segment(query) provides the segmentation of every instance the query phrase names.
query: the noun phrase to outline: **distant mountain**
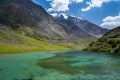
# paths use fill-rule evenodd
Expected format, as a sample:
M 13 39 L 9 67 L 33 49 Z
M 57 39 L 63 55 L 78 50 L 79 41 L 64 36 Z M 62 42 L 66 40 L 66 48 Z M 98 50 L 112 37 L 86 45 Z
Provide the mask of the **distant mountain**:
M 48 14 L 42 7 L 37 5 L 30 0 L 0 0 L 0 23 L 10 26 L 12 26 L 10 27 L 16 31 L 17 30 L 18 30 L 22 33 L 24 32 L 25 35 L 30 36 L 38 37 L 45 36 L 51 39 L 67 39 L 68 37 L 68 35 L 66 31 L 63 26 L 60 26 L 51 15 Z M 31 31 L 29 35 L 28 31 L 29 32 L 27 29 L 29 28 Z M 39 36 L 36 36 L 37 35 Z
M 120 54 L 120 26 L 112 30 L 107 33 L 101 38 L 94 42 L 90 43 L 88 48 L 86 48 L 86 50 L 91 51 L 96 51 L 100 52 L 113 53 Z
M 81 38 L 96 37 L 100 37 L 108 31 L 107 29 L 101 28 L 101 27 L 90 22 L 86 20 L 79 17 L 74 16 L 70 15 L 62 14 L 52 14 L 54 18 L 55 17 L 57 21 L 58 19 L 58 23 L 63 26 L 64 26 L 64 27 L 68 33 L 70 36 L 71 34 L 71 38 Z

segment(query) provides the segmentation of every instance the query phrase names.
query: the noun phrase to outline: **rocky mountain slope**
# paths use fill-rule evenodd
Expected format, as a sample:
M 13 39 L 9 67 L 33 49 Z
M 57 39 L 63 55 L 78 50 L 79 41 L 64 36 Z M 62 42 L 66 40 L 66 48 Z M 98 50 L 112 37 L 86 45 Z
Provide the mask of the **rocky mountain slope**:
M 17 30 L 19 30 L 19 32 L 24 33 L 26 35 L 31 36 L 40 35 L 53 39 L 62 39 L 66 38 L 67 40 L 68 36 L 67 38 L 67 34 L 64 28 L 65 27 L 60 26 L 55 20 L 55 19 L 46 12 L 42 7 L 35 4 L 30 0 L 0 0 L 0 22 L 3 24 L 8 25 L 12 27 L 12 29 Z M 31 31 L 30 33 L 31 34 L 27 33 L 28 29 L 27 31 L 28 27 Z
M 80 37 L 81 38 L 96 37 L 100 37 L 108 31 L 107 29 L 101 28 L 101 27 L 90 22 L 86 20 L 79 17 L 74 16 L 70 15 L 62 14 L 55 14 L 57 15 L 53 15 L 56 19 L 57 21 L 58 19 L 59 24 L 63 26 L 64 26 L 64 27 L 67 31 L 70 36 L 71 34 L 71 38 L 76 38 Z
M 114 29 L 105 34 L 103 37 L 94 42 L 90 43 L 88 48 L 86 48 L 86 50 L 91 51 L 96 51 L 100 52 L 113 53 L 120 54 L 120 27 L 118 27 Z
M 8 26 L 0 24 L 0 54 L 9 53 L 14 53 L 23 52 L 27 52 L 42 51 L 50 51 L 65 50 L 70 50 L 74 49 L 73 44 L 67 43 L 61 44 L 63 43 L 56 44 L 52 44 L 44 38 L 40 40 L 24 35 L 21 34 L 16 31 L 14 31 L 11 29 L 8 30 L 7 26 L 8 28 Z
M 47 13 L 42 7 L 37 5 L 30 0 L 0 0 L 0 23 L 10 26 L 11 26 L 12 29 L 16 31 L 17 30 L 21 33 L 28 36 L 37 38 L 38 39 L 42 37 L 45 37 L 50 39 L 61 40 L 68 40 L 82 38 L 95 37 L 99 37 L 108 31 L 107 29 L 100 28 L 100 27 L 94 24 L 93 24 L 86 20 L 82 20 L 78 18 L 70 16 L 66 19 L 61 15 L 61 16 L 57 18 L 57 20 Z

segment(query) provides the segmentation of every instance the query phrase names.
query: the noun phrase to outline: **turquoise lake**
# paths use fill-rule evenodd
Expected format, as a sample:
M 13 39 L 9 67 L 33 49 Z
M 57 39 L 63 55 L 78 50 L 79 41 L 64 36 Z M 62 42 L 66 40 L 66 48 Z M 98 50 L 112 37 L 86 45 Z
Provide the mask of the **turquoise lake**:
M 89 52 L 81 51 L 57 51 L 55 52 L 39 52 L 25 53 L 7 54 L 0 54 L 0 80 L 120 80 L 120 56 L 117 56 L 105 55 L 102 53 Z

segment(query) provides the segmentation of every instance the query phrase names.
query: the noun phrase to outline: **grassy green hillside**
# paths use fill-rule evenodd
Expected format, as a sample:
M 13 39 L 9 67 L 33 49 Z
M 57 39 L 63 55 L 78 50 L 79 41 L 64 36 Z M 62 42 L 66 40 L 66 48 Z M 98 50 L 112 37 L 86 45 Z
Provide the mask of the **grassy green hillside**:
M 72 45 L 70 48 L 70 44 L 67 44 L 67 43 L 63 45 L 62 44 L 60 45 L 56 44 L 52 44 L 48 42 L 42 41 L 44 40 L 39 40 L 29 37 L 22 35 L 17 32 L 15 32 L 11 30 L 0 28 L 0 53 L 6 53 L 21 52 L 36 51 L 48 51 L 53 50 L 51 51 L 56 50 L 68 50 L 73 49 Z
M 11 29 L 5 28 L 7 29 L 0 27 L 0 54 L 6 53 L 10 53 L 25 52 L 41 51 L 50 51 L 65 50 L 76 50 L 80 49 L 78 50 L 85 48 L 90 42 L 94 40 L 95 39 L 90 38 L 92 39 L 88 38 L 90 39 L 79 39 L 75 41 L 71 42 L 65 42 L 67 41 L 63 42 L 65 41 L 61 42 L 61 40 L 59 43 L 59 40 L 53 44 L 49 41 L 52 41 L 52 39 L 50 39 L 47 37 L 43 35 L 39 35 L 39 36 L 36 34 L 32 34 L 32 31 L 29 29 L 19 30 L 14 31 Z M 26 32 L 24 32 L 24 30 L 26 30 Z M 27 33 L 25 33 L 28 32 L 28 36 Z M 32 35 L 29 34 L 31 33 Z
M 31 37 L 31 35 L 25 35 L 27 34 L 22 30 L 22 32 L 19 30 L 13 31 L 12 29 L 4 28 L 0 27 L 0 54 L 5 53 L 9 53 L 24 52 L 40 51 L 50 51 L 65 50 L 76 50 L 80 49 L 78 50 L 85 48 L 90 42 L 94 40 L 93 38 L 85 39 L 78 39 L 77 41 L 71 42 L 59 42 L 59 41 L 53 44 L 50 42 L 49 38 L 48 38 L 45 36 L 41 36 L 37 37 L 39 36 L 36 37 L 34 33 Z M 29 33 L 30 34 L 30 31 L 32 34 L 32 31 L 28 29 L 25 29 L 27 33 L 28 31 Z
M 89 44 L 88 48 L 84 49 L 90 51 L 104 52 L 109 53 L 113 53 L 120 54 L 120 27 L 118 27 L 112 30 L 106 34 L 101 38 L 96 41 L 93 42 Z

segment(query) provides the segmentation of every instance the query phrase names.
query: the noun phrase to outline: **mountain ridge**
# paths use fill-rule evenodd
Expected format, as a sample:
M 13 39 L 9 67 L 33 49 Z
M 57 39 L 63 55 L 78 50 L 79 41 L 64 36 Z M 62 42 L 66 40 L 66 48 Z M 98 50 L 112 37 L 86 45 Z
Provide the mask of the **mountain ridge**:
M 1 13 L 0 20 L 1 18 L 0 22 L 2 22 L 4 24 L 11 25 L 14 30 L 14 27 L 18 29 L 18 27 L 22 27 L 22 29 L 24 25 L 25 26 L 32 28 L 37 34 L 41 34 L 49 37 L 50 38 L 64 38 L 61 36 L 67 37 L 67 33 L 65 32 L 64 28 L 63 28 L 55 22 L 53 17 L 48 14 L 42 7 L 35 4 L 31 1 L 29 0 L 25 1 L 23 0 L 17 1 L 19 0 L 11 0 L 12 3 L 9 3 L 11 1 L 7 0 L 1 0 L 2 3 L 0 4 L 4 3 L 8 3 L 7 6 L 6 5 L 2 5 L 2 7 L 0 7 L 1 11 L 0 11 Z M 18 24 L 19 25 L 14 25 L 14 24 Z M 59 30 L 60 28 L 61 30 L 61 31 Z M 56 30 L 53 30 L 54 29 Z M 55 32 L 56 31 L 58 32 Z
M 89 28 L 83 29 L 82 26 L 79 27 L 75 25 L 75 23 L 73 19 L 73 21 L 71 19 L 70 24 L 71 25 L 64 26 L 66 25 L 61 24 L 61 22 L 50 15 L 44 10 L 44 8 L 34 3 L 30 0 L 1 0 L 0 3 L 0 7 L 0 22 L 4 24 L 9 25 L 14 29 L 16 30 L 21 29 L 21 34 L 23 30 L 23 29 L 27 29 L 25 28 L 27 27 L 33 30 L 32 35 L 25 32 L 26 31 L 24 30 L 24 34 L 31 37 L 37 34 L 38 35 L 43 35 L 51 39 L 62 40 L 66 40 L 70 41 L 72 39 L 84 38 L 91 37 L 95 37 L 97 36 L 93 36 L 97 33 L 100 34 L 102 33 L 98 33 L 99 31 L 95 33 L 94 32 L 94 31 L 89 32 Z M 90 26 L 89 25 L 93 24 L 92 23 L 88 23 L 87 27 L 88 25 L 90 28 L 94 25 Z M 69 26 L 70 26 L 73 25 L 75 26 L 72 26 L 69 30 Z M 107 30 L 103 32 L 103 33 L 108 31 Z M 75 18 L 74 15 L 73 18 Z M 72 22 L 72 24 L 71 24 L 71 20 Z M 98 30 L 100 29 L 98 28 L 97 28 Z M 70 18 L 72 17 L 67 17 Z M 81 22 L 80 24 L 82 24 Z
M 109 53 L 114 54 L 120 54 L 120 26 L 116 28 L 111 30 L 112 31 L 107 32 L 104 36 L 99 39 L 98 40 L 91 43 L 89 45 L 85 50 L 91 51 L 104 52 L 111 54 Z
M 71 15 L 63 14 L 64 13 L 60 14 L 52 14 L 54 18 L 55 17 L 57 21 L 58 19 L 58 21 L 61 25 L 65 26 L 65 28 L 71 27 L 70 31 L 71 29 L 73 32 L 82 32 L 77 34 L 80 35 L 80 37 L 85 37 L 83 38 L 90 37 L 100 37 L 105 34 L 108 30 L 108 29 L 101 28 L 101 27 L 88 21 L 89 20 L 82 19 L 82 18 Z M 74 30 L 75 27 L 77 30 L 77 31 Z M 77 33 L 73 33 L 74 35 Z M 82 35 L 80 34 L 83 33 Z

